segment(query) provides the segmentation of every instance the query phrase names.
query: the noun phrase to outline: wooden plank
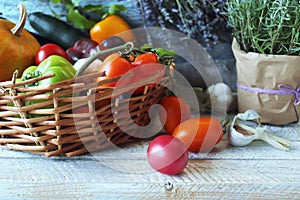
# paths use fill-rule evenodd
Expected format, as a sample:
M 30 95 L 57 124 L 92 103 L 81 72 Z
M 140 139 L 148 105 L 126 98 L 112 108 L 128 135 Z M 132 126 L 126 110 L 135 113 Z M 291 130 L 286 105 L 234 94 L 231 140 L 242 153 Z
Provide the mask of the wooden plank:
M 272 160 L 289 159 L 293 160 L 300 159 L 300 142 L 293 142 L 290 151 L 284 151 L 277 149 L 262 141 L 256 141 L 249 145 L 244 147 L 234 147 L 229 144 L 227 140 L 224 140 L 219 144 L 208 154 L 201 154 L 201 155 L 194 153 L 190 153 L 190 159 L 207 159 L 211 160 L 218 159 L 236 159 L 234 160 L 243 159 L 265 159 Z M 101 158 L 111 158 L 116 157 L 141 159 L 146 158 L 146 153 L 148 145 L 148 142 L 132 145 L 131 145 L 126 148 L 121 149 L 117 150 L 105 150 L 101 152 L 92 154 L 96 159 Z
M 199 155 L 194 153 L 190 153 L 190 158 L 193 159 L 203 158 L 208 159 L 277 159 L 275 160 L 284 159 L 300 159 L 300 142 L 293 142 L 291 146 L 291 150 L 286 152 L 286 151 L 279 150 L 262 141 L 255 141 L 249 145 L 244 147 L 234 147 L 229 144 L 227 140 L 224 140 L 214 148 L 209 154 Z M 117 150 L 111 150 L 107 149 L 97 153 L 83 155 L 69 158 L 63 157 L 56 158 L 58 159 L 74 160 L 79 159 L 89 159 L 93 157 L 96 159 L 101 158 L 106 158 L 117 157 L 141 159 L 146 157 L 146 153 L 148 142 L 143 142 L 141 143 L 133 144 Z M 25 152 L 9 150 L 4 147 L 0 147 L 0 158 L 34 158 L 32 159 L 40 158 L 44 158 L 43 156 Z M 49 158 L 45 158 L 45 161 L 46 163 Z
M 199 199 L 295 199 L 300 196 L 299 190 L 300 182 L 300 142 L 294 142 L 294 148 L 289 152 L 284 152 L 259 141 L 245 147 L 231 147 L 225 139 L 208 155 L 201 160 L 190 160 L 188 166 L 180 176 L 168 176 L 153 171 L 149 166 L 146 159 L 146 153 L 147 143 L 142 142 L 117 150 L 108 150 L 95 154 L 94 157 L 87 155 L 70 158 L 61 157 L 47 158 L 29 153 L 12 151 L 1 148 L 0 177 L 0 197 L 13 198 L 17 195 L 21 199 L 44 198 L 48 199 L 59 198 L 90 198 L 94 199 L 103 198 L 115 198 L 119 199 L 129 198 L 138 199 L 142 198 L 149 199 L 163 198 L 178 199 L 186 199 L 190 198 Z M 166 183 L 170 183 L 171 190 L 166 189 Z
M 267 126 L 267 130 L 268 132 L 273 134 L 279 137 L 285 138 L 294 141 L 300 141 L 300 121 L 297 123 L 295 123 L 283 126 Z
M 114 183 L 108 184 L 91 182 L 93 183 L 46 184 L 42 183 L 38 184 L 30 183 L 29 184 L 17 183 L 10 185 L 4 183 L 0 183 L 1 191 L 0 198 L 3 199 L 80 199 L 150 199 L 172 199 L 176 200 L 189 199 L 230 199 L 234 200 L 247 199 L 260 199 L 264 200 L 283 199 L 299 199 L 299 193 L 298 191 L 300 184 L 286 185 L 267 183 L 258 183 L 240 184 L 236 183 L 230 184 L 226 183 L 222 183 L 190 185 L 177 184 L 173 186 L 173 190 L 171 191 L 166 190 L 163 183 L 141 183 L 137 184 L 133 183 Z
M 147 198 L 151 199 L 160 197 L 180 199 L 197 198 L 210 198 L 257 199 L 294 199 L 300 195 L 300 160 L 279 160 L 275 161 L 265 160 L 215 160 L 191 161 L 183 173 L 177 176 L 170 176 L 161 174 L 150 169 L 145 159 L 137 160 L 128 160 L 112 159 L 107 161 L 113 162 L 127 172 L 122 171 L 105 166 L 94 160 L 67 160 L 51 159 L 46 162 L 42 159 L 2 159 L 0 165 L 0 193 L 2 197 L 20 197 L 21 199 L 44 198 L 60 199 L 66 197 L 75 197 L 82 198 L 86 197 L 95 198 Z M 14 166 L 14 170 L 8 167 L 6 166 Z M 169 183 L 169 191 L 165 185 Z M 128 172 L 129 169 L 133 171 Z
M 114 154 L 104 152 L 97 155 L 97 157 L 86 156 L 82 156 L 71 158 L 60 157 L 46 158 L 28 153 L 28 157 L 22 157 L 18 155 L 27 154 L 22 152 L 8 151 L 16 155 L 9 157 L 1 156 L 0 173 L 0 177 L 6 177 L 1 175 L 1 173 L 6 174 L 5 171 L 15 168 L 22 168 L 22 171 L 26 171 L 26 165 L 28 169 L 36 167 L 37 166 L 36 170 L 43 172 L 43 175 L 49 176 L 50 179 L 51 174 L 58 174 L 54 172 L 65 172 L 65 168 L 76 168 L 73 166 L 79 165 L 77 169 L 84 169 L 83 165 L 91 165 L 92 168 L 100 168 L 107 176 L 106 168 L 111 168 L 120 172 L 118 173 L 130 172 L 128 173 L 136 172 L 149 171 L 150 169 L 146 159 L 145 151 L 126 153 L 115 152 Z M 225 156 L 221 156 L 222 151 L 210 154 L 207 157 L 200 160 L 191 160 L 190 163 L 196 164 L 217 162 L 220 161 L 238 163 L 262 163 L 264 162 L 275 167 L 273 171 L 277 170 L 281 162 L 287 162 L 293 165 L 286 165 L 287 168 L 296 165 L 300 162 L 299 155 L 299 149 L 294 151 L 292 155 L 286 154 L 282 154 L 278 150 L 278 157 L 272 156 L 260 156 L 259 153 L 253 153 L 250 147 L 248 150 L 238 151 L 232 151 L 230 155 L 230 149 L 236 149 L 230 147 Z M 242 173 L 248 170 L 252 173 L 253 169 L 245 164 L 244 168 L 238 169 L 236 173 Z M 50 166 L 52 170 L 44 170 Z M 273 152 L 270 148 L 269 152 Z M 269 151 L 262 151 L 263 153 Z M 6 166 L 12 166 L 12 168 L 8 167 Z M 222 167 L 218 168 L 222 170 Z

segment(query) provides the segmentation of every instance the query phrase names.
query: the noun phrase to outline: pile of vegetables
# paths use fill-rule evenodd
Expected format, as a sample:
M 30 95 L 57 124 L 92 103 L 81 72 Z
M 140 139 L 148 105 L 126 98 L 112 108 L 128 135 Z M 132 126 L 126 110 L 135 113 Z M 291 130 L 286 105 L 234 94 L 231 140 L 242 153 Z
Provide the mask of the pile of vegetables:
M 166 50 L 152 48 L 151 46 L 147 45 L 138 49 L 133 46 L 134 35 L 127 35 L 128 37 L 114 35 L 125 30 L 130 30 L 129 26 L 124 20 L 118 21 L 119 16 L 111 14 L 104 19 L 90 26 L 90 37 L 85 35 L 73 26 L 57 18 L 39 12 L 29 14 L 29 20 L 31 25 L 40 35 L 54 42 L 42 45 L 38 44 L 34 37 L 24 30 L 22 35 L 17 31 L 18 36 L 12 35 L 15 33 L 7 33 L 10 37 L 6 40 L 2 40 L 3 45 L 7 45 L 8 41 L 22 44 L 22 50 L 18 49 L 13 51 L 29 52 L 32 54 L 28 57 L 24 55 L 11 54 L 5 64 L 1 63 L 0 73 L 2 77 L 8 80 L 16 68 L 23 72 L 20 79 L 22 81 L 50 74 L 55 74 L 55 76 L 38 81 L 30 85 L 26 85 L 23 87 L 40 86 L 46 86 L 76 77 L 86 72 L 90 66 L 92 71 L 101 71 L 105 75 L 98 78 L 100 80 L 112 78 L 123 75 L 129 72 L 132 75 L 118 81 L 99 86 L 100 87 L 121 87 L 144 80 L 155 75 L 155 80 L 150 83 L 146 86 L 142 86 L 132 90 L 132 95 L 140 95 L 146 92 L 146 89 L 153 89 L 168 72 L 165 66 L 168 66 L 174 62 L 174 53 Z M 147 155 L 150 166 L 161 173 L 170 174 L 178 174 L 187 166 L 188 160 L 188 152 L 209 152 L 215 145 L 219 143 L 223 135 L 222 127 L 218 120 L 211 118 L 191 118 L 190 106 L 185 101 L 182 97 L 170 96 L 166 96 L 160 103 L 162 108 L 158 114 L 165 130 L 166 134 L 156 137 L 149 145 Z M 78 12 L 75 7 L 70 6 L 68 11 L 69 21 L 73 15 L 78 17 Z M 13 26 L 7 21 L 0 21 L 4 25 L 0 28 Z M 4 75 L 3 66 L 9 67 L 11 71 Z M 87 108 L 74 111 L 74 113 L 87 112 Z M 21 65 L 16 66 L 16 57 L 20 60 Z M 24 6 L 21 6 L 23 13 L 21 19 L 24 19 Z M 25 22 L 23 21 L 20 27 L 23 27 Z M 18 30 L 18 25 L 12 30 Z M 7 54 L 0 54 L 1 58 Z M 18 37 L 22 37 L 21 42 Z M 54 32 L 60 32 L 56 35 Z M 121 50 L 125 50 L 121 54 Z M 81 20 L 85 21 L 82 17 Z M 27 49 L 33 49 L 29 51 Z
M 32 28 L 36 30 L 37 33 L 43 37 L 48 39 L 65 49 L 67 49 L 74 45 L 74 43 L 82 38 L 89 38 L 97 43 L 101 43 L 106 39 L 116 34 L 119 34 L 126 31 L 126 34 L 120 35 L 125 42 L 134 40 L 134 35 L 130 32 L 130 27 L 126 20 L 119 16 L 120 12 L 126 11 L 126 7 L 120 4 L 115 4 L 108 6 L 96 5 L 88 4 L 84 6 L 80 6 L 80 1 L 60 0 L 52 0 L 52 4 L 60 4 L 65 8 L 65 13 L 60 14 L 55 12 L 50 8 L 54 15 L 55 16 L 48 15 L 41 12 L 34 12 L 29 14 L 29 21 Z M 97 17 L 86 17 L 95 13 Z M 61 19 L 65 16 L 65 21 Z

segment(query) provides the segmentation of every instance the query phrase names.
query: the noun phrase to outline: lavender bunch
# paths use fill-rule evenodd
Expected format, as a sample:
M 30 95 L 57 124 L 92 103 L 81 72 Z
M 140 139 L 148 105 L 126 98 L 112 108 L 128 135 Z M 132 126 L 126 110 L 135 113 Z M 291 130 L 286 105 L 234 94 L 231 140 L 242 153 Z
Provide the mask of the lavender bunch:
M 139 3 L 144 5 L 139 5 L 143 10 L 144 19 L 148 26 L 157 26 L 164 27 L 177 30 L 183 33 L 205 45 L 203 46 L 209 47 L 212 43 L 216 43 L 225 40 L 230 40 L 230 30 L 226 26 L 226 17 L 222 16 L 222 11 L 225 4 L 226 0 L 176 0 L 172 1 L 166 0 L 140 0 Z

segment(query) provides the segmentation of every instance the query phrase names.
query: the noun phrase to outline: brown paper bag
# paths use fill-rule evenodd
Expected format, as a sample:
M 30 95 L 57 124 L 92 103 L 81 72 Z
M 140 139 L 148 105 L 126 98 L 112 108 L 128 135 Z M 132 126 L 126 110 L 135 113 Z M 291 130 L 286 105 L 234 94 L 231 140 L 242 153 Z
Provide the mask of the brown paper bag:
M 251 52 L 247 53 L 240 50 L 238 43 L 234 39 L 232 46 L 233 53 L 236 59 L 238 90 L 237 89 L 238 99 L 238 112 L 244 112 L 247 110 L 252 109 L 261 115 L 263 123 L 278 125 L 282 125 L 299 121 L 300 107 L 300 56 L 274 55 L 265 55 Z

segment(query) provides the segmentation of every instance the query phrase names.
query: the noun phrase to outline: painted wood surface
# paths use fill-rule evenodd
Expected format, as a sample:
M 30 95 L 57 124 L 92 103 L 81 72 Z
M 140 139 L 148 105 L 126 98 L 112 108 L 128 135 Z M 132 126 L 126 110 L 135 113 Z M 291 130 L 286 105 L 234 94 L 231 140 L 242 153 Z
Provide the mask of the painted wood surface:
M 200 160 L 198 155 L 192 156 L 187 167 L 182 174 L 175 176 L 164 175 L 152 170 L 147 162 L 146 153 L 148 141 L 130 145 L 125 148 L 104 151 L 97 153 L 68 158 L 64 157 L 45 158 L 41 156 L 28 153 L 8 150 L 3 147 L 0 148 L 0 199 L 123 199 L 252 199 L 300 199 L 300 125 L 292 125 L 285 127 L 269 127 L 275 135 L 290 139 L 293 147 L 287 152 L 276 149 L 261 141 L 256 141 L 245 147 L 234 147 L 229 144 L 225 135 L 221 143 L 214 148 L 208 155 L 203 155 Z

